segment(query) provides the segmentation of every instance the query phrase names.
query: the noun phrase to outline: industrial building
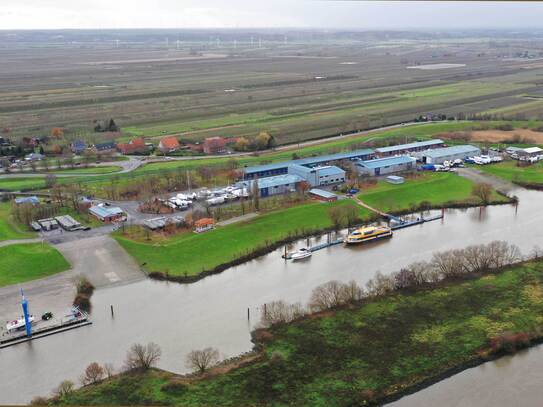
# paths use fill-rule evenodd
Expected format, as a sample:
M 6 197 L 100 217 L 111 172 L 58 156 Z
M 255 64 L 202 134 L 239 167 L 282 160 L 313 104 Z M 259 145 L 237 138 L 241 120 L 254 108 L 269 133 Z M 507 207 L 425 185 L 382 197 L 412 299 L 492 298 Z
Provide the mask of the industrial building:
M 428 140 L 399 145 L 383 147 L 374 149 L 378 157 L 385 157 L 398 155 L 402 155 L 426 150 L 441 147 L 445 145 L 444 141 L 440 139 L 431 139 L 433 140 Z
M 285 174 L 259 179 L 257 181 L 258 188 L 260 197 L 264 197 L 291 192 L 295 192 L 299 183 L 305 180 L 301 177 L 293 174 Z M 254 181 L 240 181 L 235 185 L 241 188 L 246 188 L 252 192 L 254 187 L 253 184 Z
M 312 188 L 314 189 L 309 190 L 309 195 L 313 197 L 314 199 L 319 200 L 325 202 L 330 202 L 337 201 L 339 197 L 335 194 L 329 191 L 316 188 Z
M 365 161 L 357 162 L 355 166 L 358 172 L 361 174 L 372 176 L 377 176 L 413 170 L 416 166 L 416 161 L 414 158 L 407 156 L 397 156 L 393 157 L 389 157 Z
M 72 217 L 69 215 L 61 215 L 63 216 L 59 216 L 55 217 L 55 221 L 56 219 L 58 223 L 64 230 L 70 231 L 73 231 L 78 230 L 83 228 L 81 224 Z
M 542 149 L 538 147 L 529 147 L 527 148 L 523 148 L 516 151 L 517 155 L 522 159 L 526 159 L 538 157 L 543 154 L 543 149 Z
M 306 181 L 313 187 L 336 184 L 345 182 L 346 171 L 336 166 L 329 166 L 307 167 L 296 164 L 288 166 L 288 174 L 298 175 Z
M 103 222 L 110 222 L 117 221 L 121 220 L 121 221 L 125 219 L 125 215 L 122 209 L 118 207 L 95 206 L 89 207 L 89 212 L 94 216 Z
M 262 178 L 285 174 L 289 174 L 289 166 L 294 165 L 298 165 L 306 167 L 325 166 L 335 162 L 347 160 L 367 160 L 374 157 L 374 151 L 370 149 L 361 149 L 348 152 L 332 154 L 293 160 L 284 162 L 254 166 L 244 168 L 243 180 L 250 180 L 256 178 Z
M 469 157 L 481 155 L 481 150 L 477 147 L 470 145 L 459 145 L 455 146 L 430 150 L 420 153 L 416 156 L 424 163 L 431 164 L 442 164 L 446 161 L 453 161 L 457 159 L 463 160 Z

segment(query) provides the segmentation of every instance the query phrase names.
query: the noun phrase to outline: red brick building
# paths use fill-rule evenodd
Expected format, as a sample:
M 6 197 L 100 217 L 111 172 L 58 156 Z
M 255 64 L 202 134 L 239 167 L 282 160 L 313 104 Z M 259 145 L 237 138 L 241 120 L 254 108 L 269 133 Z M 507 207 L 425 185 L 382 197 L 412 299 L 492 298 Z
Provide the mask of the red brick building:
M 165 154 L 167 153 L 171 153 L 179 150 L 180 148 L 180 144 L 176 137 L 174 136 L 169 136 L 161 139 L 159 144 L 158 147 L 161 152 Z
M 143 138 L 137 138 L 132 140 L 128 143 L 121 143 L 117 144 L 117 149 L 120 153 L 125 155 L 130 154 L 141 154 L 147 152 L 147 147 Z
M 203 148 L 204 153 L 210 155 L 223 154 L 227 152 L 226 145 L 226 140 L 221 137 L 212 137 L 204 139 Z

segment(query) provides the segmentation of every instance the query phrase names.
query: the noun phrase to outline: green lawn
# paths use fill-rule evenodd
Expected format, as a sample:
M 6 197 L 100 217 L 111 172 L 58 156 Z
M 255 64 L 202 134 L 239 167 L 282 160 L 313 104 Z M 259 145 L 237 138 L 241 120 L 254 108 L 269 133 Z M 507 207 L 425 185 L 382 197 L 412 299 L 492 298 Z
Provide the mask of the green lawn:
M 37 279 L 49 276 L 69 269 L 70 265 L 58 251 L 47 244 L 35 243 L 31 244 L 16 244 L 3 247 L 0 247 L 0 286 L 5 286 Z
M 150 244 L 133 241 L 119 234 L 115 237 L 123 247 L 141 264 L 146 263 L 145 268 L 149 271 L 167 272 L 175 276 L 193 276 L 231 261 L 265 246 L 293 235 L 300 235 L 310 231 L 317 231 L 330 227 L 331 223 L 327 211 L 330 205 L 340 205 L 353 201 L 342 201 L 334 204 L 310 203 L 275 212 L 268 213 L 246 222 L 233 224 L 218 228 L 212 231 L 200 234 L 188 232 L 173 237 L 164 243 L 156 244 Z M 360 207 L 360 218 L 366 218 L 371 214 L 366 210 Z
M 263 344 L 264 359 L 210 379 L 187 383 L 170 373 L 152 370 L 142 374 L 122 374 L 100 384 L 85 387 L 57 401 L 67 405 L 177 405 L 189 407 L 204 406 L 322 406 L 331 407 L 360 406 L 436 377 L 452 368 L 465 366 L 469 362 L 483 362 L 481 355 L 490 354 L 491 339 L 506 333 L 523 333 L 530 337 L 540 338 L 543 310 L 543 263 L 532 263 L 475 279 L 452 282 L 439 288 L 408 293 L 396 293 L 377 299 L 270 329 L 268 338 Z
M 82 174 L 106 174 L 118 172 L 122 170 L 122 167 L 116 166 L 98 166 L 94 167 L 90 167 L 86 168 L 82 167 L 76 167 L 73 169 L 67 169 L 55 170 L 48 172 L 54 174 L 63 174 L 68 175 L 75 174 L 73 175 Z
M 361 192 L 358 197 L 368 205 L 385 212 L 400 212 L 416 208 L 424 202 L 435 208 L 450 206 L 457 204 L 466 204 L 475 205 L 479 203 L 478 199 L 472 196 L 473 182 L 461 177 L 454 173 L 432 173 L 428 172 L 420 175 L 414 179 L 407 178 L 405 184 L 395 185 L 382 181 L 375 186 Z M 494 192 L 492 198 L 493 202 L 508 202 L 507 198 Z
M 487 173 L 504 179 L 510 181 L 522 184 L 531 184 L 535 186 L 539 186 L 543 185 L 543 163 L 539 162 L 525 167 L 517 167 L 517 161 L 506 161 L 501 163 L 482 166 L 478 166 L 477 168 Z
M 25 232 L 23 226 L 17 224 L 15 220 L 11 218 L 10 214 L 11 210 L 11 203 L 7 202 L 0 202 L 0 241 L 19 239 L 31 238 L 35 236 L 35 234 L 29 232 Z

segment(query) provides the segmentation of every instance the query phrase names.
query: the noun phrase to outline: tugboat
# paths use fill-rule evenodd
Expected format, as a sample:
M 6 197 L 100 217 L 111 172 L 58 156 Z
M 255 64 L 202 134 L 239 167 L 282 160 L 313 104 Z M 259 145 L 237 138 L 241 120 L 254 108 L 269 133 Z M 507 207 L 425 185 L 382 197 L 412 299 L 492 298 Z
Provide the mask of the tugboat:
M 310 249 L 308 248 L 302 248 L 297 251 L 291 254 L 291 259 L 294 261 L 304 259 L 312 256 L 312 253 Z
M 369 227 L 365 227 L 357 229 L 350 233 L 345 240 L 345 244 L 358 244 L 367 242 L 383 238 L 388 238 L 392 237 L 393 233 L 389 227 L 383 226 L 373 226 Z

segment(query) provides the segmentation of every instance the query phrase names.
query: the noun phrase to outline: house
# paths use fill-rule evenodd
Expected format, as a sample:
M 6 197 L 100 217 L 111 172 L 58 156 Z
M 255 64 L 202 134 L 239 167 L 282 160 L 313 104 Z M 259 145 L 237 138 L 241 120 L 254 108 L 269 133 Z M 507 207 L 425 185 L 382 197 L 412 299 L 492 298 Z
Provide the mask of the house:
M 205 154 L 212 155 L 223 154 L 227 152 L 226 145 L 226 140 L 221 137 L 211 137 L 205 139 L 203 145 L 203 150 Z
M 111 142 L 99 143 L 94 145 L 94 152 L 97 154 L 112 154 L 116 152 L 116 143 L 112 141 Z
M 29 196 L 27 197 L 16 198 L 14 202 L 18 205 L 25 204 L 30 204 L 34 206 L 40 204 L 39 198 L 36 196 Z
M 399 155 L 403 155 L 420 151 L 429 150 L 427 149 L 442 147 L 445 145 L 444 141 L 440 139 L 433 139 L 429 140 L 404 144 L 377 148 L 375 150 L 377 157 L 383 157 Z
M 79 155 L 83 153 L 87 148 L 87 144 L 84 141 L 80 140 L 74 140 L 71 144 L 71 150 L 74 154 Z
M 313 188 L 309 191 L 309 195 L 313 197 L 314 199 L 319 200 L 325 202 L 330 202 L 337 201 L 339 197 L 335 194 L 329 191 L 321 189 Z
M 163 138 L 162 138 L 159 143 L 158 148 L 163 154 L 172 153 L 179 150 L 180 148 L 180 144 L 176 137 L 174 136 L 168 136 Z
M 416 168 L 416 159 L 408 156 L 396 156 L 394 157 L 390 157 L 358 162 L 355 165 L 356 170 L 361 174 L 372 176 L 377 176 L 413 170 Z
M 100 206 L 96 205 L 89 208 L 89 213 L 97 218 L 103 222 L 109 222 L 122 221 L 126 220 L 126 216 L 124 212 L 121 208 L 117 207 L 112 207 Z
M 212 218 L 203 218 L 194 222 L 194 231 L 197 233 L 201 233 L 206 231 L 211 230 L 214 228 L 215 222 Z
M 345 182 L 346 172 L 342 169 L 336 166 L 324 166 L 308 167 L 296 164 L 294 164 L 288 167 L 288 173 L 300 176 L 302 178 L 306 181 L 313 187 L 324 185 L 336 184 Z
M 469 157 L 477 156 L 481 155 L 481 150 L 477 147 L 470 145 L 460 145 L 444 148 L 439 148 L 415 154 L 422 162 L 429 164 L 442 164 L 446 161 L 453 161 L 457 159 L 463 160 Z
M 132 140 L 127 143 L 121 143 L 117 144 L 117 149 L 120 153 L 124 155 L 133 154 L 143 154 L 149 151 L 144 139 L 140 137 Z
M 256 181 L 260 197 L 264 197 L 292 192 L 295 192 L 297 187 L 304 179 L 298 175 L 290 174 L 285 174 L 259 179 Z M 242 181 L 236 184 L 239 188 L 245 188 L 254 193 L 254 180 L 252 181 Z

